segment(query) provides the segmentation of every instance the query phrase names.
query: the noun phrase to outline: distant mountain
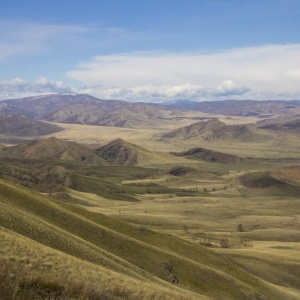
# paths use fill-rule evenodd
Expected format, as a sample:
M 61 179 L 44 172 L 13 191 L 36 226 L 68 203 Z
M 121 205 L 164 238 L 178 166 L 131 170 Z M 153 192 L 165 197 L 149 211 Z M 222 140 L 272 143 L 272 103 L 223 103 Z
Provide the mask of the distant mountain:
M 291 115 L 300 114 L 300 103 L 297 101 L 270 101 L 236 100 L 212 101 L 207 101 L 199 102 L 188 100 L 180 100 L 156 104 L 150 103 L 135 103 L 117 100 L 103 100 L 85 94 L 69 95 L 52 94 L 48 95 L 1 101 L 0 104 L 0 112 L 12 115 L 21 115 L 38 120 L 42 120 L 59 123 L 83 124 L 103 126 L 124 127 L 134 128 L 149 127 L 159 124 L 165 124 L 177 117 L 186 117 L 185 111 L 197 111 L 205 113 L 231 115 L 250 116 Z
M 246 161 L 246 159 L 240 157 L 235 155 L 225 154 L 227 153 L 218 152 L 203 148 L 199 147 L 195 148 L 194 148 L 181 152 L 171 152 L 171 154 L 178 156 L 183 157 L 194 160 L 198 160 L 211 162 L 224 163 L 237 163 L 239 162 Z
M 7 111 L 14 112 L 14 114 L 19 114 L 37 118 L 38 119 L 43 119 L 43 115 L 50 114 L 66 106 L 78 103 L 86 102 L 91 101 L 97 101 L 98 99 L 91 96 L 85 95 L 68 95 L 50 94 L 52 95 L 47 95 L 30 97 L 18 99 L 6 100 L 0 102 L 0 111 Z
M 193 108 L 200 102 L 192 100 L 183 99 L 181 100 L 168 101 L 164 102 L 158 104 L 164 106 L 168 107 L 172 107 L 172 108 L 188 110 L 190 109 L 193 110 Z
M 12 111 L 16 114 L 20 114 L 32 117 L 36 119 L 60 123 L 83 124 L 104 126 L 125 127 L 143 127 L 165 122 L 169 119 L 173 119 L 174 109 L 166 109 L 165 107 L 142 103 L 133 103 L 124 101 L 110 100 L 103 100 L 87 95 L 45 95 L 47 96 L 32 97 L 20 99 L 2 101 L 0 104 L 0 111 Z
M 188 100 L 176 100 L 178 101 L 166 102 L 159 104 L 161 105 L 170 108 L 185 110 L 199 111 L 204 113 L 208 113 L 228 115 L 251 116 L 269 115 L 280 114 L 300 114 L 300 101 L 283 101 L 271 100 L 265 101 L 243 100 L 234 100 L 212 101 L 204 101 L 200 102 Z
M 46 135 L 57 132 L 58 132 L 64 129 L 56 125 L 47 123 L 40 121 L 35 120 L 24 116 L 16 115 L 9 115 L 0 113 L 0 134 L 10 135 L 15 136 L 35 136 Z
M 61 160 L 85 162 L 84 163 L 100 165 L 107 165 L 108 163 L 103 159 L 99 157 L 90 149 L 82 145 L 76 143 L 70 142 L 61 141 L 54 137 L 50 137 L 50 138 L 42 140 L 37 140 L 28 144 L 24 144 L 11 147 L 6 147 L 1 149 L 0 157 L 36 159 Z
M 259 136 L 250 126 L 246 125 L 228 125 L 216 119 L 215 119 L 204 122 L 200 122 L 194 123 L 188 126 L 180 128 L 165 134 L 160 137 L 163 139 L 177 139 L 181 140 L 194 139 L 199 139 L 207 141 L 224 140 L 236 140 L 244 142 L 249 142 L 254 140 Z

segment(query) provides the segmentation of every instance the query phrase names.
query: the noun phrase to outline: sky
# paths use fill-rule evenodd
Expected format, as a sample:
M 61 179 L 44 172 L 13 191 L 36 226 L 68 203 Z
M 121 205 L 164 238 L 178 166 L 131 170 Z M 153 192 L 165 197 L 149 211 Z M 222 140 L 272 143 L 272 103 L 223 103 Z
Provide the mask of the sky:
M 0 0 L 0 100 L 54 93 L 86 93 L 102 99 L 115 99 L 144 102 L 157 102 L 180 99 L 203 100 L 249 99 L 258 100 L 300 100 L 300 0 L 87 0 Z

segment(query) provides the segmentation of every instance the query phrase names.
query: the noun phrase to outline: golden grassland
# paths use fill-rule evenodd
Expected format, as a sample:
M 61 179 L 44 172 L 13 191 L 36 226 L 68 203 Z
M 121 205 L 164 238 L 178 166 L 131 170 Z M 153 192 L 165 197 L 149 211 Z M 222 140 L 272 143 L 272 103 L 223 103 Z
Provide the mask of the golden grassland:
M 227 255 L 252 274 L 299 296 L 300 260 L 300 240 L 299 236 L 300 224 L 299 220 L 300 210 L 300 189 L 296 189 L 300 177 L 299 168 L 293 167 L 275 169 L 272 174 L 291 183 L 296 183 L 295 187 L 273 186 L 259 189 L 243 187 L 237 178 L 243 174 L 255 171 L 259 168 L 274 168 L 274 165 L 252 166 L 248 166 L 245 171 L 240 170 L 228 171 L 233 166 L 212 166 L 202 163 L 202 167 L 206 166 L 206 172 L 182 176 L 160 175 L 142 180 L 124 181 L 122 185 L 153 183 L 195 191 L 193 196 L 179 197 L 174 194 L 147 194 L 138 196 L 139 202 L 121 202 L 111 203 L 100 198 L 96 195 L 90 195 L 90 200 L 94 206 L 87 209 L 104 213 L 133 224 L 145 226 L 154 230 L 174 235 L 197 244 L 205 245 L 217 252 Z M 238 229 L 238 224 L 242 224 L 242 230 Z M 83 197 L 78 192 L 77 197 Z
M 300 142 L 300 136 L 285 132 L 273 132 L 260 130 L 258 135 L 261 137 L 253 141 L 247 143 L 238 141 L 227 140 L 215 141 L 209 141 L 202 139 L 176 140 L 178 139 L 161 140 L 161 135 L 175 129 L 181 127 L 197 122 L 197 120 L 191 119 L 185 119 L 178 121 L 174 124 L 149 128 L 122 128 L 99 126 L 68 124 L 59 123 L 58 125 L 64 128 L 65 130 L 48 136 L 54 136 L 60 139 L 72 140 L 80 143 L 89 144 L 103 145 L 117 138 L 121 138 L 127 141 L 141 146 L 149 150 L 154 151 L 168 152 L 175 151 L 181 151 L 196 147 L 202 147 L 218 151 L 245 157 L 283 158 L 288 158 L 295 157 L 300 158 L 299 146 Z M 250 117 L 222 117 L 218 116 L 221 121 L 229 125 L 246 124 L 254 124 L 257 118 Z

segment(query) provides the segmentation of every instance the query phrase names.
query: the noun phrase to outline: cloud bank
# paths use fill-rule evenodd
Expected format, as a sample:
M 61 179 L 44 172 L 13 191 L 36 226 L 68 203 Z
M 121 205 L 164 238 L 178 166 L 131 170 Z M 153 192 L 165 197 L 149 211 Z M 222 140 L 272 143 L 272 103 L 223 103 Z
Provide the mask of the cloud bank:
M 245 94 L 250 89 L 243 87 L 235 87 L 233 80 L 226 80 L 217 87 L 215 88 L 206 88 L 201 85 L 184 84 L 180 85 L 146 85 L 127 88 L 113 88 L 103 89 L 103 87 L 84 87 L 77 90 L 83 93 L 91 94 L 103 99 L 111 99 L 147 102 L 157 102 L 180 99 L 206 100 L 219 99 L 226 99 L 228 95 L 231 97 Z
M 175 53 L 147 52 L 128 53 L 115 55 L 98 56 L 87 62 L 81 62 L 76 69 L 66 73 L 67 77 L 81 82 L 89 93 L 103 97 L 119 98 L 135 100 L 154 99 L 177 98 L 182 97 L 197 100 L 207 100 L 233 98 L 245 99 L 249 98 L 261 100 L 268 99 L 291 99 L 300 97 L 300 44 L 292 44 L 288 45 L 270 45 L 232 49 L 221 52 L 204 54 L 200 53 Z
M 68 93 L 73 92 L 73 89 L 61 81 L 57 82 L 49 80 L 46 78 L 42 77 L 32 82 L 29 82 L 25 80 L 20 78 L 16 78 L 12 80 L 0 81 L 0 100 L 8 99 L 33 96 L 44 94 L 61 93 Z

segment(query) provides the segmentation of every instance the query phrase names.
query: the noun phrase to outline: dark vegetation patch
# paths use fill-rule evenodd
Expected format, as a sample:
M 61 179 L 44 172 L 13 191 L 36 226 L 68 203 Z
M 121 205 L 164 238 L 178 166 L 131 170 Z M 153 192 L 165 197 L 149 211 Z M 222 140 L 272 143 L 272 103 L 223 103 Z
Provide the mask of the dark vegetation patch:
M 269 248 L 276 249 L 289 250 L 293 250 L 294 248 L 293 247 L 283 246 L 274 246 Z
M 174 167 L 169 170 L 168 172 L 170 175 L 177 176 L 181 176 L 185 175 L 190 172 L 194 170 L 195 169 L 187 167 L 181 166 L 177 166 L 179 167 Z
M 173 155 L 190 159 L 206 161 L 210 162 L 225 163 L 236 163 L 246 161 L 248 160 L 237 156 L 215 151 L 199 147 L 197 147 L 181 152 L 171 152 Z
M 246 174 L 240 177 L 240 182 L 245 186 L 253 188 L 264 188 L 274 186 L 281 186 L 285 185 L 285 183 L 274 178 L 270 173 L 270 172 L 263 171 L 261 172 L 257 172 Z

